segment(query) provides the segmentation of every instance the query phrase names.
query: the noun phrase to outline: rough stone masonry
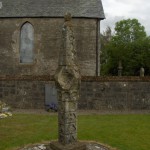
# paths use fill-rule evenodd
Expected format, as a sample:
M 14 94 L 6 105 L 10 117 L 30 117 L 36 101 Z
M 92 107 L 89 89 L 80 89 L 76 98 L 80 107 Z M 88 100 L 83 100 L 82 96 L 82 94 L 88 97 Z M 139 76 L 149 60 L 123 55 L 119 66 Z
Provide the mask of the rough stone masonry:
M 81 79 L 79 69 L 77 63 L 77 59 L 75 45 L 75 41 L 72 28 L 71 16 L 68 12 L 65 16 L 65 22 L 63 26 L 63 33 L 62 31 L 63 37 L 63 43 L 59 58 L 59 66 L 56 72 L 55 76 L 56 86 L 58 90 L 58 128 L 59 132 L 58 143 L 57 142 L 53 143 L 51 143 L 51 148 L 55 150 L 63 149 L 67 150 L 68 149 L 83 149 L 83 147 L 81 143 L 77 142 L 77 116 L 76 112 L 77 108 L 77 102 L 79 98 L 79 93 L 80 81 Z

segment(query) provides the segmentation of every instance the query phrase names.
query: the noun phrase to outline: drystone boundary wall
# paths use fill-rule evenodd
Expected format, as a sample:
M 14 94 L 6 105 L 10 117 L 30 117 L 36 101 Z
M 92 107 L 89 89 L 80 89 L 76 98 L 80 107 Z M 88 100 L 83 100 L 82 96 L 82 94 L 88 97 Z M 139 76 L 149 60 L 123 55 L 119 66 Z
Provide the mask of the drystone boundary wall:
M 134 110 L 150 110 L 150 77 L 142 77 L 144 78 L 136 77 L 83 77 L 81 87 L 81 94 L 79 108 L 82 109 L 106 110 L 123 110 L 127 111 Z
M 150 110 L 150 77 L 82 77 L 81 87 L 80 92 L 79 109 L 89 110 L 146 110 Z M 14 108 L 23 108 L 40 109 L 45 107 L 45 84 L 49 84 L 55 87 L 55 84 L 52 76 L 19 76 L 15 77 L 11 76 L 2 76 L 0 79 L 0 100 L 6 103 Z

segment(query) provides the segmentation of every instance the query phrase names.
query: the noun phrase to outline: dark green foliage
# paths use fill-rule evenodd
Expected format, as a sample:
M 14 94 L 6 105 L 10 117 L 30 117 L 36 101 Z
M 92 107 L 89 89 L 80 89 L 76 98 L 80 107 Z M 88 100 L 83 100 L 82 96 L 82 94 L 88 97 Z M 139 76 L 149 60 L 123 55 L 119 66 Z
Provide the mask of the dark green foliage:
M 108 42 L 102 50 L 102 53 L 106 53 L 105 57 L 107 53 L 107 57 L 104 58 L 107 60 L 105 63 L 101 62 L 102 63 L 101 68 L 101 74 L 104 75 L 117 75 L 118 73 L 118 65 L 120 61 L 122 63 L 123 71 L 123 75 L 139 75 L 140 68 L 144 66 L 145 71 L 145 75 L 150 75 L 150 37 L 147 37 L 146 34 L 144 27 L 139 23 L 137 19 L 127 19 L 116 23 L 115 31 L 115 35 L 111 38 L 110 42 Z

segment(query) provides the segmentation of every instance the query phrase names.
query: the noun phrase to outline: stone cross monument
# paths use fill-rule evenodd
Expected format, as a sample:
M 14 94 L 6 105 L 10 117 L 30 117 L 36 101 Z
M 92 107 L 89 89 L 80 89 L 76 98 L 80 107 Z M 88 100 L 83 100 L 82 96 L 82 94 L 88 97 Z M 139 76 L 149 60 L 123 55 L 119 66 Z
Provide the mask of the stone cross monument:
M 78 143 L 80 142 L 77 142 L 77 113 L 76 115 L 77 107 L 77 102 L 79 98 L 80 77 L 80 74 L 79 69 L 77 63 L 77 56 L 75 46 L 75 40 L 73 32 L 73 26 L 71 20 L 71 14 L 67 13 L 65 16 L 65 21 L 63 27 L 62 35 L 64 36 L 62 37 L 63 43 L 62 48 L 60 51 L 59 61 L 59 65 L 57 70 L 55 74 L 55 81 L 57 89 L 58 97 L 58 142 L 54 142 L 50 145 L 52 149 L 57 150 L 58 150 L 65 149 L 63 150 L 83 149 L 83 146 Z

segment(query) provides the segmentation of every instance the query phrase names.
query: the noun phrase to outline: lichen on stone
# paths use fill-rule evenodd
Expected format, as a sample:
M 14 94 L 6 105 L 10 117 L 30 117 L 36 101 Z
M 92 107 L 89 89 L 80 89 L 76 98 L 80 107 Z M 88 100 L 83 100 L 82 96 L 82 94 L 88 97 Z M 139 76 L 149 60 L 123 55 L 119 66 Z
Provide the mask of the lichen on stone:
M 11 106 L 9 106 L 5 103 L 1 101 L 0 102 L 0 119 L 1 119 L 12 116 L 12 112 L 11 114 L 10 109 L 11 111 L 10 107 Z

